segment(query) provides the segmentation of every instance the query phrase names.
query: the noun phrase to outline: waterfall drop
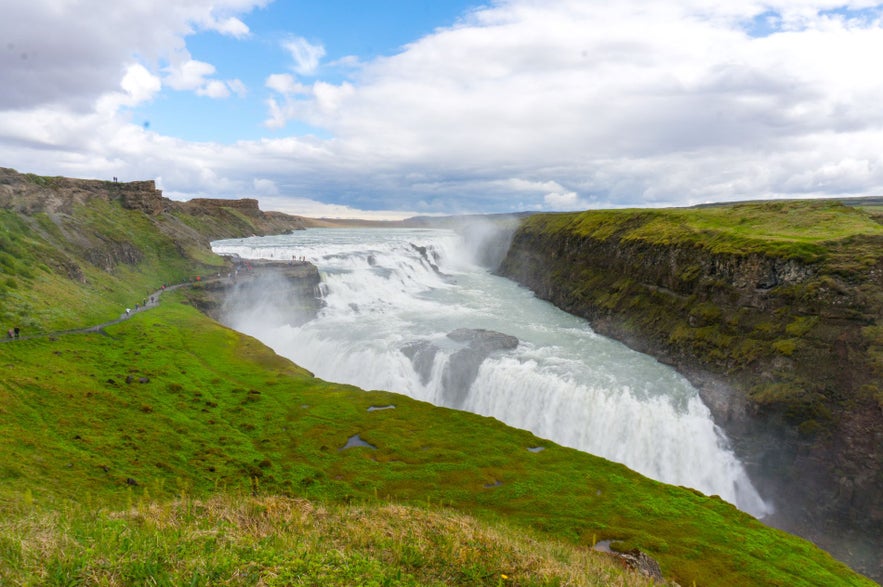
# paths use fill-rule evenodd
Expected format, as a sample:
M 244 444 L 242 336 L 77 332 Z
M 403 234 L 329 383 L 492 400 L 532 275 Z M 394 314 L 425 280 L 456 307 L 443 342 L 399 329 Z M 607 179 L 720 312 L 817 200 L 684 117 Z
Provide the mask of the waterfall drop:
M 324 306 L 316 319 L 295 327 L 260 312 L 232 313 L 224 318 L 231 327 L 259 338 L 278 352 L 327 380 L 402 393 L 420 400 L 490 416 L 554 442 L 620 462 L 654 479 L 715 494 L 760 518 L 771 510 L 759 495 L 693 386 L 671 368 L 593 332 L 588 323 L 535 298 L 529 291 L 474 264 L 475 254 L 464 251 L 463 239 L 453 231 L 430 229 L 313 229 L 289 235 L 213 242 L 216 254 L 237 254 L 244 259 L 287 259 L 304 257 L 317 266 L 323 276 Z

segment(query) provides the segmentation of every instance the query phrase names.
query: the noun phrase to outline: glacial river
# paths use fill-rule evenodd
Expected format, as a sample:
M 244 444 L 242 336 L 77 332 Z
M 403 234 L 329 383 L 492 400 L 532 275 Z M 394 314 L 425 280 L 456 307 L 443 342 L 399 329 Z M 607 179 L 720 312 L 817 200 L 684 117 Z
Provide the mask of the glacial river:
M 479 266 L 461 238 L 453 231 L 430 229 L 312 229 L 289 235 L 217 241 L 212 246 L 218 254 L 238 254 L 241 258 L 286 260 L 303 257 L 320 268 L 325 305 L 318 317 L 296 328 L 288 325 L 256 299 L 251 306 L 231 309 L 224 321 L 238 330 L 257 337 L 278 352 L 326 380 L 403 393 L 417 399 L 493 417 L 557 443 L 617 461 L 651 478 L 717 495 L 759 518 L 770 512 L 693 386 L 674 370 L 615 341 L 595 334 L 588 323 L 534 297 L 531 292 Z M 456 362 L 467 343 L 447 336 L 457 329 L 487 330 L 517 337 L 518 347 L 494 350 L 474 369 Z

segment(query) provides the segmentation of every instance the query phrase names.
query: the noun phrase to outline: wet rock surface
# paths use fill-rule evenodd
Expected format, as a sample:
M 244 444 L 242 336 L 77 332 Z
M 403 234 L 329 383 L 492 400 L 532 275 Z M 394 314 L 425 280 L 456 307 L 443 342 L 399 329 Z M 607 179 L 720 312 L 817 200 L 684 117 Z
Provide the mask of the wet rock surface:
M 322 305 L 320 274 L 315 266 L 307 262 L 287 262 L 231 260 L 232 269 L 222 274 L 221 278 L 206 281 L 200 289 L 190 294 L 191 301 L 203 312 L 223 323 L 232 315 L 255 314 L 255 318 L 264 315 L 271 314 L 283 322 L 293 326 L 298 326 L 314 318 Z
M 425 385 L 429 382 L 436 355 L 440 349 L 428 340 L 419 340 L 405 344 L 400 350 L 411 362 L 413 368 L 420 378 L 421 382 Z
M 459 328 L 447 334 L 447 338 L 464 346 L 451 355 L 442 374 L 443 401 L 447 406 L 461 409 L 464 405 L 470 389 L 478 374 L 481 364 L 494 352 L 515 349 L 519 343 L 517 337 L 494 331 L 483 329 Z M 435 360 L 440 348 L 430 340 L 417 340 L 404 344 L 399 350 L 411 361 L 412 366 L 424 385 L 430 381 Z
M 449 339 L 468 345 L 452 354 L 442 375 L 442 382 L 444 397 L 447 404 L 456 408 L 463 408 L 470 389 L 477 376 L 482 362 L 496 351 L 515 349 L 519 345 L 516 337 L 493 331 L 481 329 L 457 329 L 447 335 Z

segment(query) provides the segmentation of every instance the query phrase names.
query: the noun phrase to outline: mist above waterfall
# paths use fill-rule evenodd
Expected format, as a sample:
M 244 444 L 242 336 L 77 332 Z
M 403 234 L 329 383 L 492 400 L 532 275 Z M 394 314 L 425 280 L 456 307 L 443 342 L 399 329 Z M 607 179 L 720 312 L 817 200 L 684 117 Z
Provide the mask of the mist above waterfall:
M 568 315 L 507 280 L 495 276 L 477 263 L 493 264 L 493 259 L 479 254 L 483 243 L 505 241 L 505 232 L 485 227 L 460 234 L 448 230 L 406 229 L 313 229 L 290 235 L 215 242 L 214 251 L 249 258 L 288 258 L 303 256 L 318 266 L 323 275 L 324 305 L 317 318 L 298 326 L 277 322 L 273 313 L 261 313 L 264 302 L 254 299 L 252 314 L 230 313 L 226 320 L 235 328 L 252 335 L 323 379 L 403 393 L 421 400 L 491 416 L 555 442 L 614 460 L 656 479 L 717 495 L 760 517 L 769 512 L 694 388 L 672 369 L 621 344 L 595 334 L 584 320 Z
M 464 219 L 454 226 L 454 230 L 461 236 L 462 240 L 461 250 L 465 251 L 467 260 L 481 267 L 495 271 L 500 265 L 508 250 L 518 223 L 518 219 L 509 215 L 497 218 L 471 217 Z

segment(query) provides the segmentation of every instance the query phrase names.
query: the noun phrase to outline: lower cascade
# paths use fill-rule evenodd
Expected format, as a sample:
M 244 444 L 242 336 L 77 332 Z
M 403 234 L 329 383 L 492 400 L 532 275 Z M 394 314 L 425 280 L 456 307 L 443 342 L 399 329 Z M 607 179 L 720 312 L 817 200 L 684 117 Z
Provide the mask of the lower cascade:
M 478 265 L 481 251 L 469 251 L 465 240 L 453 231 L 437 229 L 312 229 L 287 235 L 216 241 L 212 247 L 217 254 L 281 261 L 304 258 L 317 266 L 323 276 L 323 307 L 316 318 L 296 327 L 274 313 L 272 300 L 252 299 L 224 308 L 225 323 L 257 338 L 322 379 L 401 393 L 423 401 L 490 416 L 554 442 L 616 461 L 661 482 L 690 487 L 722 498 L 758 518 L 772 511 L 759 495 L 694 387 L 673 369 L 593 332 L 588 323 L 535 298 L 532 293 Z

